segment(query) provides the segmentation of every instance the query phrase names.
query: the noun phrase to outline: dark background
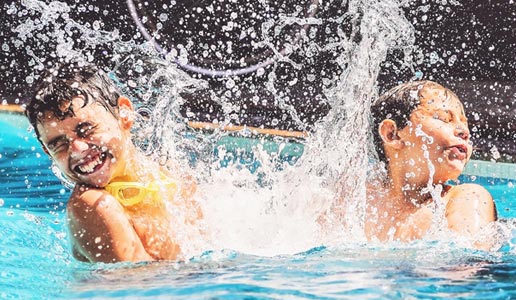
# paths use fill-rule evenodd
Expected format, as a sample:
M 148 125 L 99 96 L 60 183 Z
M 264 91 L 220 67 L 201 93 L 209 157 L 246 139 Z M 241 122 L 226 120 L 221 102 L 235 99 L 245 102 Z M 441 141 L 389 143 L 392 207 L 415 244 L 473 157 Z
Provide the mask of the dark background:
M 378 81 L 380 92 L 414 77 L 414 71 L 422 74 L 422 78 L 436 81 L 454 90 L 465 103 L 475 144 L 478 149 L 477 156 L 491 159 L 494 145 L 506 160 L 516 155 L 516 108 L 514 104 L 516 100 L 516 2 L 510 0 L 488 1 L 483 0 L 443 1 L 418 0 L 403 9 L 416 30 L 415 66 L 412 71 L 400 65 L 400 53 L 392 52 L 384 63 Z M 326 1 L 315 11 L 308 10 L 310 1 L 294 0 L 278 1 L 267 10 L 253 1 L 240 0 L 235 3 L 228 1 L 177 1 L 177 5 L 164 7 L 171 1 L 134 1 L 138 15 L 147 18 L 146 29 L 152 33 L 158 28 L 157 23 L 162 23 L 158 42 L 167 52 L 173 49 L 180 50 L 177 45 L 187 45 L 190 63 L 209 69 L 236 69 L 250 66 L 271 57 L 270 47 L 257 45 L 263 23 L 280 15 L 314 16 L 326 21 L 347 11 L 346 2 Z M 214 94 L 246 107 L 233 122 L 281 129 L 310 130 L 310 125 L 325 115 L 329 108 L 321 91 L 336 81 L 321 79 L 337 77 L 343 69 L 335 61 L 335 52 L 317 51 L 307 59 L 306 52 L 294 52 L 289 56 L 295 61 L 302 61 L 302 68 L 294 69 L 289 63 L 279 62 L 264 68 L 264 75 L 258 76 L 254 73 L 233 77 L 236 87 L 228 88 L 227 78 L 212 77 L 186 70 L 192 76 L 208 80 L 211 90 L 183 95 L 189 100 L 183 108 L 183 113 L 189 112 L 190 119 L 205 121 L 220 120 L 224 117 L 218 104 L 211 100 Z M 33 64 L 34 57 L 46 61 L 53 60 L 55 40 L 42 41 L 38 36 L 56 29 L 53 24 L 42 24 L 38 30 L 30 33 L 27 40 L 20 44 L 19 34 L 12 31 L 18 24 L 40 18 L 39 14 L 21 5 L 6 1 L 2 6 L 0 25 L 0 93 L 4 103 L 24 103 L 30 93 L 32 76 L 35 72 Z M 141 43 L 145 40 L 132 19 L 126 2 L 110 3 L 94 0 L 86 2 L 66 1 L 70 9 L 68 13 L 76 21 L 92 28 L 95 20 L 100 21 L 100 30 L 119 30 L 121 40 Z M 95 63 L 108 69 L 113 68 L 113 54 L 117 52 L 113 45 L 91 46 L 72 30 L 69 38 L 74 47 L 91 53 Z M 306 28 L 311 39 L 323 44 L 338 40 L 338 29 L 349 35 L 353 25 L 345 22 L 338 24 L 323 21 L 322 26 Z M 277 77 L 276 81 L 277 94 L 285 105 L 295 107 L 300 117 L 309 127 L 301 128 L 292 121 L 285 107 L 280 108 L 277 98 L 265 88 L 272 69 Z M 281 28 L 281 34 L 271 41 L 280 51 L 287 44 L 294 44 L 301 26 L 294 25 Z M 240 26 L 239 31 L 251 28 L 259 35 L 236 36 L 223 28 L 229 20 Z M 206 10 L 213 3 L 220 3 L 222 10 Z M 215 45 L 206 51 L 202 43 Z M 167 13 L 166 21 L 160 22 L 163 12 Z M 126 74 L 117 74 L 127 80 L 130 76 Z M 228 41 L 233 46 L 228 54 Z

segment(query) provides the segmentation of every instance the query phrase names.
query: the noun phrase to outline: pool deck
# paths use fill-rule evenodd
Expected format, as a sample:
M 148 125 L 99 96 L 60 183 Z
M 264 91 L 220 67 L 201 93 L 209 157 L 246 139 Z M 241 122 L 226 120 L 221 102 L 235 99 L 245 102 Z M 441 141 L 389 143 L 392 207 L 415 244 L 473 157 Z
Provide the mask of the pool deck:
M 194 129 L 201 130 L 219 130 L 223 131 L 236 132 L 247 131 L 253 134 L 258 134 L 276 136 L 280 136 L 288 138 L 305 138 L 309 135 L 307 132 L 303 132 L 290 130 L 282 130 L 267 128 L 244 126 L 235 125 L 227 124 L 229 125 L 211 123 L 205 122 L 201 122 L 189 121 L 188 126 Z M 24 108 L 19 105 L 8 104 L 6 105 L 0 105 L 0 112 L 2 111 L 14 113 L 24 113 Z
M 0 106 L 0 111 L 14 112 L 23 113 L 24 111 L 24 110 L 20 105 L 10 104 L 3 104 L 1 105 Z

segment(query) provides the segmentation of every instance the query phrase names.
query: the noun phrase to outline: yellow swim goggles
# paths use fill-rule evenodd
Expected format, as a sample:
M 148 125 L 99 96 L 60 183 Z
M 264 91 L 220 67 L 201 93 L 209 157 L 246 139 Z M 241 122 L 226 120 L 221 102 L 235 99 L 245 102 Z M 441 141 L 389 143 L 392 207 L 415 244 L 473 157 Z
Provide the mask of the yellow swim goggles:
M 146 184 L 138 182 L 113 182 L 105 186 L 105 190 L 115 197 L 122 205 L 127 206 L 132 206 L 141 202 L 147 199 L 150 199 L 155 202 L 159 201 L 161 198 L 158 192 L 165 188 L 169 191 L 173 190 L 172 194 L 176 192 L 176 183 L 168 181 L 164 182 L 160 181 L 153 181 Z

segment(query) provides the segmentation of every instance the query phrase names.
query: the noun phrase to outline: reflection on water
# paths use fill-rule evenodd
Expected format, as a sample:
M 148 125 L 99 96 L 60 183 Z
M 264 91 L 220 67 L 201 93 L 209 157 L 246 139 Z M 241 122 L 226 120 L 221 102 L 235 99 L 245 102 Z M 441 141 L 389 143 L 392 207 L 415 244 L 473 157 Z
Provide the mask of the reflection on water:
M 187 263 L 170 263 L 164 262 L 141 265 L 129 265 L 82 271 L 77 274 L 78 282 L 74 283 L 72 295 L 78 297 L 92 295 L 116 295 L 120 297 L 129 295 L 142 297 L 154 295 L 173 295 L 184 296 L 194 294 L 200 298 L 205 297 L 224 297 L 243 298 L 247 297 L 283 299 L 293 297 L 301 299 L 368 298 L 454 298 L 479 296 L 488 298 L 506 295 L 512 291 L 508 285 L 515 272 L 510 270 L 515 263 L 495 256 L 487 256 L 483 253 L 469 252 L 445 243 L 417 243 L 411 246 L 403 245 L 391 245 L 391 247 L 357 246 L 346 249 L 330 249 L 322 247 L 292 256 L 268 258 L 247 255 L 230 252 L 211 252 Z M 488 287 L 484 284 L 494 273 L 500 279 Z

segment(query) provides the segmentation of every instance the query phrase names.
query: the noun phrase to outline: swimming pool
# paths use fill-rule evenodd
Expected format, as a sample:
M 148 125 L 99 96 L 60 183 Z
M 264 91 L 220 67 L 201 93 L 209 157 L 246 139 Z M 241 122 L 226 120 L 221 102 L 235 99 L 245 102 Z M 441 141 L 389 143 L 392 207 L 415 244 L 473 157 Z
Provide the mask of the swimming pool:
M 249 255 L 229 250 L 207 252 L 186 262 L 162 262 L 143 264 L 86 264 L 75 261 L 69 253 L 64 210 L 64 205 L 69 193 L 52 174 L 49 161 L 30 132 L 26 121 L 21 114 L 0 112 L 0 185 L 2 189 L 0 213 L 0 252 L 1 258 L 0 299 L 357 299 L 447 299 L 451 298 L 472 299 L 508 299 L 516 297 L 516 256 L 510 239 L 500 251 L 493 253 L 464 249 L 450 242 L 422 241 L 406 244 L 351 243 L 337 247 L 317 247 L 298 254 L 267 257 Z M 472 162 L 472 166 L 461 180 L 481 183 L 493 193 L 500 216 L 508 223 L 513 223 L 516 217 L 514 199 L 516 195 L 512 179 L 493 176 L 479 176 L 482 162 Z M 292 157 L 303 152 L 296 145 L 285 157 Z

